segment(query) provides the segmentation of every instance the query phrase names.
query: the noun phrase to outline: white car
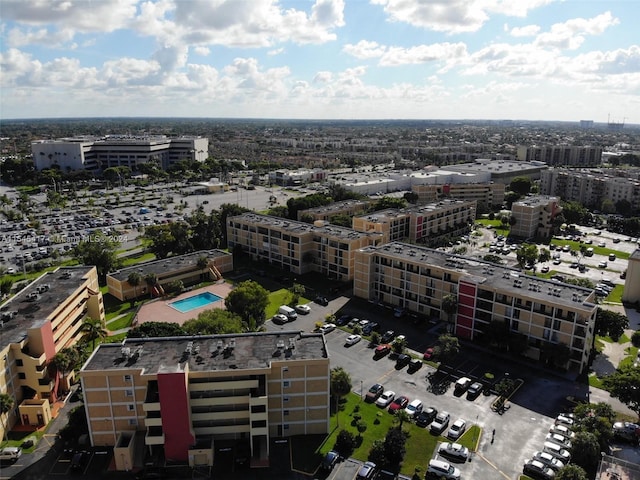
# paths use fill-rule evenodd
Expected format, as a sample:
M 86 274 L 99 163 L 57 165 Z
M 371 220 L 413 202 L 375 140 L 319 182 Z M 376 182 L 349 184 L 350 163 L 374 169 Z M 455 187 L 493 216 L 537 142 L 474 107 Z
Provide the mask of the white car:
M 274 323 L 281 324 L 287 323 L 289 320 L 287 316 L 283 314 L 277 314 L 272 317 L 272 320 Z
M 564 466 L 565 464 L 556 457 L 547 452 L 541 451 L 536 451 L 533 455 L 532 459 L 540 462 L 546 465 L 554 470 L 558 470 Z
M 329 323 L 325 324 L 319 328 L 319 332 L 326 334 L 336 329 L 336 325 L 332 323 Z
M 558 415 L 555 421 L 555 425 L 562 424 L 563 424 L 567 426 L 573 426 L 574 422 L 574 419 L 566 415 L 562 414 Z
M 570 440 L 562 435 L 557 434 L 553 433 L 548 433 L 545 440 L 547 442 L 552 442 L 557 444 L 563 447 L 563 448 L 570 449 L 572 445 Z
M 295 311 L 298 313 L 303 314 L 305 315 L 310 313 L 311 312 L 311 308 L 307 305 L 303 304 L 304 305 L 298 305 L 295 307 Z
M 449 458 L 453 458 L 458 460 L 465 461 L 469 458 L 469 451 L 467 447 L 465 447 L 458 443 L 445 442 L 440 444 L 438 448 L 438 454 Z
M 466 421 L 462 419 L 457 419 L 452 425 L 447 433 L 447 437 L 451 439 L 457 439 L 463 434 L 466 429 Z
M 394 399 L 395 397 L 395 392 L 390 390 L 386 390 L 388 391 L 384 391 L 382 395 L 376 400 L 375 404 L 380 407 L 383 408 L 387 407 Z
M 571 429 L 564 425 L 560 424 L 556 425 L 553 425 L 549 430 L 550 433 L 554 433 L 559 434 L 572 440 L 575 436 L 575 434 Z
M 345 341 L 345 346 L 349 346 L 354 345 L 359 342 L 360 342 L 362 338 L 360 335 L 354 334 L 349 336 L 348 336 Z
M 12 267 L 9 267 L 7 270 L 7 274 L 14 274 L 16 273 L 16 269 Z
M 411 418 L 422 411 L 423 407 L 423 403 L 419 399 L 415 399 L 409 403 L 405 409 L 405 411 L 408 415 Z

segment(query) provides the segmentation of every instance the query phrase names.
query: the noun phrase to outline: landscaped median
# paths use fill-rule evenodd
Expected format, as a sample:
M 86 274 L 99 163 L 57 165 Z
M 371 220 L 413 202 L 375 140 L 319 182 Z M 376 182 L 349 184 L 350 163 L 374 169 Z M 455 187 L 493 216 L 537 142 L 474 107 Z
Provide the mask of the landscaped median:
M 360 395 L 351 393 L 343 399 L 338 413 L 331 416 L 331 432 L 324 439 L 317 436 L 296 438 L 291 444 L 292 469 L 313 475 L 325 454 L 333 449 L 340 431 L 347 430 L 356 437 L 355 447 L 350 457 L 363 461 L 368 460 L 370 450 L 376 440 L 383 440 L 392 427 L 397 427 L 399 423 L 397 417 L 371 403 L 362 402 Z M 428 463 L 437 447 L 439 442 L 449 441 L 443 437 L 437 437 L 431 434 L 427 428 L 421 428 L 406 420 L 401 427 L 408 435 L 405 446 L 406 450 L 399 473 L 410 476 L 422 471 L 421 478 L 426 470 Z M 481 437 L 481 428 L 473 424 L 457 442 L 474 451 Z

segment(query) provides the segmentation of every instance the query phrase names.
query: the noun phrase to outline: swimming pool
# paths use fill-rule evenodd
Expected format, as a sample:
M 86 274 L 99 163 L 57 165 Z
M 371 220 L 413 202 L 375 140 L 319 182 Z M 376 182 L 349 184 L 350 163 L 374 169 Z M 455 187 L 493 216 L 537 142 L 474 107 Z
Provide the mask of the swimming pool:
M 168 304 L 177 310 L 182 313 L 186 313 L 192 310 L 203 307 L 221 300 L 221 297 L 218 296 L 209 292 L 205 292 L 196 295 L 173 302 Z

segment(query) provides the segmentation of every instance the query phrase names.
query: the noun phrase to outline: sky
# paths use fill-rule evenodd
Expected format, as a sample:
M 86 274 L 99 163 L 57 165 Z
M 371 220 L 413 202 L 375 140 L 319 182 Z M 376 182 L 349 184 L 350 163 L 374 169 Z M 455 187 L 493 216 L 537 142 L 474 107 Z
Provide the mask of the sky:
M 640 0 L 99 0 L 0 0 L 0 118 L 127 117 L 289 118 L 294 119 L 504 119 L 640 123 Z

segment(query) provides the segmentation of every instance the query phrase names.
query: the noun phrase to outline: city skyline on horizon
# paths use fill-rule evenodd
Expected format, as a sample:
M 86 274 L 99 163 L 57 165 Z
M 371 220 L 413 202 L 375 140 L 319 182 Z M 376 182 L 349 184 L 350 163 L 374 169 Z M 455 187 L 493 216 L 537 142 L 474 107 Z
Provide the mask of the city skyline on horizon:
M 3 120 L 91 118 L 187 118 L 267 120 L 375 120 L 580 122 L 640 124 L 640 48 L 632 19 L 640 16 L 640 5 L 629 1 L 523 0 L 516 3 L 499 0 L 400 1 L 396 0 L 329 0 L 179 1 L 99 0 L 89 10 L 85 1 L 3 0 L 0 57 L 0 96 Z

